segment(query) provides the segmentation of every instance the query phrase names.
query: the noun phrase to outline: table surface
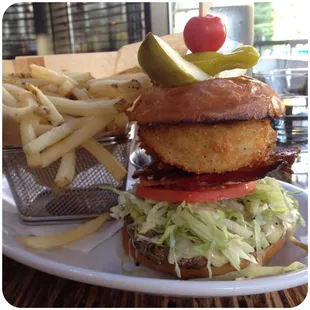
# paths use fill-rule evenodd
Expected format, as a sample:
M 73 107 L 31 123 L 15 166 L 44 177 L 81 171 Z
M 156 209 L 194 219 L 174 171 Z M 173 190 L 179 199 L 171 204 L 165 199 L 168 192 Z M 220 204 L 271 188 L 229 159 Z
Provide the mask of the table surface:
M 307 294 L 308 286 L 306 285 L 301 286 L 282 291 L 256 295 L 221 298 L 180 298 L 164 297 L 123 291 L 85 284 L 50 275 L 25 266 L 9 258 L 3 256 L 3 294 L 7 301 L 14 306 L 26 308 L 29 307 L 152 307 L 156 308 L 173 307 L 201 307 L 205 308 L 210 307 L 233 307 L 237 308 L 250 307 L 269 307 L 273 308 L 278 307 L 294 307 L 302 303 Z
M 303 302 L 307 294 L 308 289 L 308 285 L 303 285 L 298 287 L 276 292 L 246 296 L 219 298 L 183 298 L 165 297 L 117 290 L 76 282 L 47 274 L 21 264 L 7 257 L 3 256 L 3 292 L 4 296 L 9 303 L 17 307 L 156 307 L 223 307 L 223 308 L 230 307 L 240 308 L 247 307 L 294 307 Z M 282 175 L 278 174 L 274 176 L 303 188 L 308 188 L 307 162 L 308 156 L 307 152 L 303 152 L 303 156 L 300 156 L 294 170 L 293 176 L 289 179 Z

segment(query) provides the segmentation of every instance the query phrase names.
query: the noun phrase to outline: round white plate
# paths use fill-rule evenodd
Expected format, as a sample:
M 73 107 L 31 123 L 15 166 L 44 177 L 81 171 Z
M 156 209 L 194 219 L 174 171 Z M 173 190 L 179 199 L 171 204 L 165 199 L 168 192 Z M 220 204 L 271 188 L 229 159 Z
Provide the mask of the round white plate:
M 125 269 L 135 272 L 124 272 L 122 268 L 123 253 L 120 241 L 120 234 L 118 233 L 98 246 L 87 254 L 68 249 L 61 249 L 49 251 L 30 251 L 17 241 L 17 237 L 3 232 L 3 253 L 14 260 L 44 272 L 76 281 L 123 290 L 170 296 L 195 297 L 207 297 L 245 295 L 262 293 L 290 288 L 307 283 L 307 276 L 308 268 L 278 276 L 257 279 L 236 281 L 206 281 L 178 280 L 170 276 L 142 267 L 137 267 L 127 259 L 125 265 Z M 287 265 L 296 260 L 307 265 L 307 256 L 304 250 L 293 245 L 288 242 L 277 256 L 273 258 L 271 265 Z M 15 211 L 4 213 L 3 222 L 11 214 L 17 212 L 9 189 L 4 183 L 3 190 L 3 204 Z M 308 197 L 306 192 L 302 192 L 296 196 L 300 204 L 300 210 L 307 223 L 308 213 L 307 203 Z M 308 241 L 307 227 L 298 229 L 296 237 L 304 242 Z M 295 191 L 300 189 L 288 184 L 282 183 L 286 189 Z

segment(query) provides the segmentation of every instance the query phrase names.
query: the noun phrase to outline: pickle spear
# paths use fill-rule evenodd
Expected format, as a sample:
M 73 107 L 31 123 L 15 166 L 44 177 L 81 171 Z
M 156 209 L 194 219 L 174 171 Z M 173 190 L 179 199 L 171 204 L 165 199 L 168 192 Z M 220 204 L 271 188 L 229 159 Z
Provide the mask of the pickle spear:
M 260 55 L 256 49 L 252 46 L 241 46 L 233 51 L 229 54 L 223 54 L 216 52 L 210 52 L 194 53 L 184 56 L 184 59 L 194 64 L 209 75 L 214 76 L 219 73 L 226 70 L 238 69 L 248 69 L 256 65 L 259 59 Z
M 187 61 L 165 42 L 160 38 L 155 35 L 148 33 L 141 45 L 138 51 L 138 60 L 141 67 L 154 83 L 164 87 L 175 87 L 190 84 L 208 79 L 210 77 L 195 65 Z

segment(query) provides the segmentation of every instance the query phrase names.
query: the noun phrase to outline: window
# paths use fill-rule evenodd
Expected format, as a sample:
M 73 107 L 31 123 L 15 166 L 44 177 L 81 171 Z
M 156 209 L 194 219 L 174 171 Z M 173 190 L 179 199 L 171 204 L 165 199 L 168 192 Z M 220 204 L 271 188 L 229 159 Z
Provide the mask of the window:
M 53 33 L 55 53 L 71 53 L 87 52 L 110 51 L 116 50 L 124 45 L 142 40 L 145 34 L 144 19 L 144 3 L 109 3 L 103 2 L 89 3 L 80 3 L 72 2 L 70 3 L 49 3 Z
M 254 28 L 251 38 L 255 45 L 260 51 L 262 56 L 291 57 L 300 58 L 306 60 L 308 53 L 307 31 L 308 27 L 307 23 L 308 17 L 306 16 L 307 12 L 302 1 L 294 1 L 283 1 L 263 2 L 257 1 L 253 4 L 233 5 L 229 5 L 229 1 L 220 1 L 214 2 L 214 6 L 210 8 L 210 12 L 223 17 L 228 27 L 228 38 L 235 40 L 236 36 L 230 32 L 237 30 L 238 33 L 243 31 L 248 26 L 241 23 L 247 16 L 251 22 L 251 10 L 254 10 Z M 182 32 L 187 21 L 194 16 L 198 16 L 199 2 L 177 2 L 171 4 L 172 33 Z M 247 40 L 246 30 L 243 37 Z M 247 1 L 242 2 L 247 4 Z
M 303 4 L 298 1 L 292 1 L 280 2 L 277 1 L 273 2 L 256 2 L 254 7 L 255 17 L 254 31 L 255 45 L 260 51 L 263 57 L 264 56 L 292 57 L 296 58 L 307 59 L 308 50 L 307 31 L 308 27 L 307 20 L 306 11 Z
M 96 2 L 92 3 L 74 2 L 69 3 L 63 2 L 57 3 L 45 3 L 46 25 L 47 31 L 53 46 L 53 50 L 54 54 L 110 51 L 118 50 L 121 46 L 142 40 L 146 32 L 151 29 L 145 29 L 149 19 L 149 3 L 130 3 Z M 29 3 L 17 3 L 8 8 L 3 17 L 3 59 L 11 59 L 21 55 L 37 55 L 37 34 L 39 29 L 35 29 L 35 19 L 33 5 L 30 1 Z
M 8 8 L 3 16 L 2 34 L 3 54 L 3 59 L 10 59 L 15 58 L 16 55 L 36 55 L 36 36 L 34 24 L 33 13 L 33 8 L 31 3 L 23 2 L 25 3 L 18 3 L 13 5 Z

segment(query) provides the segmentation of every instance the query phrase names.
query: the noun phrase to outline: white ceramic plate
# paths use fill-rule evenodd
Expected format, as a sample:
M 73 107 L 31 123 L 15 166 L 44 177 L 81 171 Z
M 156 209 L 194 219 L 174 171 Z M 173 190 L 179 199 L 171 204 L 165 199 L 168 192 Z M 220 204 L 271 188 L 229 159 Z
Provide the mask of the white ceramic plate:
M 23 247 L 18 241 L 16 237 L 9 234 L 3 234 L 3 253 L 19 262 L 47 273 L 81 282 L 118 289 L 169 296 L 198 297 L 246 295 L 262 293 L 290 288 L 307 283 L 307 276 L 308 268 L 283 275 L 257 279 L 237 281 L 187 281 L 177 280 L 171 276 L 142 267 L 137 268 L 134 264 L 126 260 L 125 268 L 130 270 L 141 271 L 132 273 L 124 273 L 121 265 L 123 256 L 120 240 L 120 234 L 118 233 L 98 246 L 87 254 L 68 249 L 61 249 L 50 251 L 31 252 Z M 307 256 L 304 250 L 287 243 L 279 254 L 272 259 L 271 265 L 287 265 L 296 260 L 307 265 Z M 301 206 L 300 211 L 308 224 L 307 192 L 302 192 L 296 196 Z M 16 210 L 9 188 L 3 183 L 3 205 Z M 304 242 L 308 241 L 307 228 L 300 228 L 295 235 Z M 300 190 L 293 186 L 282 183 L 287 190 Z M 3 221 L 10 215 L 6 211 Z

